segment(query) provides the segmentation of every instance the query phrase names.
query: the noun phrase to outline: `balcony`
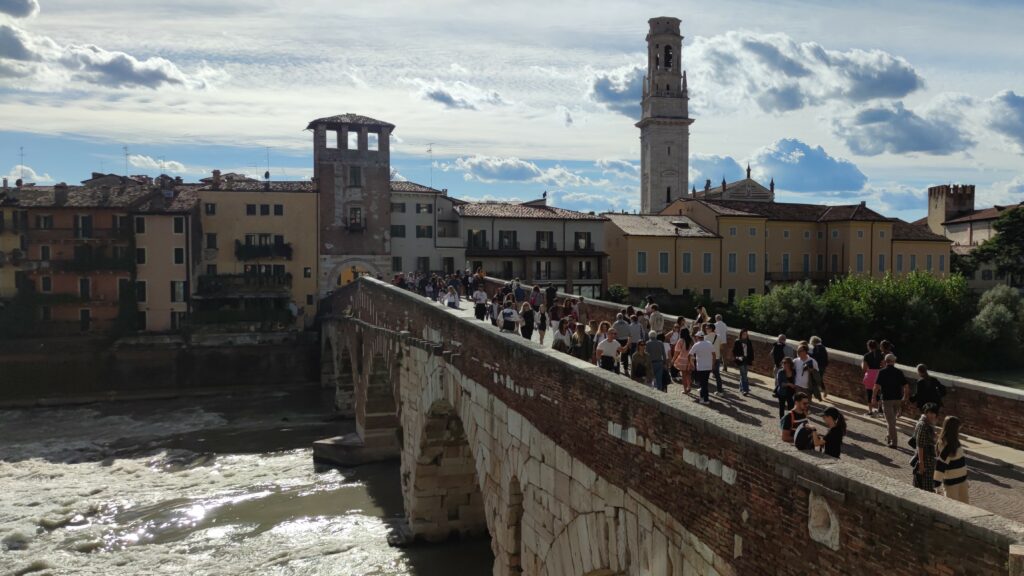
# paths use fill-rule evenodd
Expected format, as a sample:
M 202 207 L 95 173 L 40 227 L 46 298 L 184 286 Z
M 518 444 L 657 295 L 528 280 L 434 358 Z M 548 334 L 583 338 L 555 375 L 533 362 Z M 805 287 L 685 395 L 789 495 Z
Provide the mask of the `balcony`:
M 537 240 L 535 246 L 535 250 L 539 252 L 557 252 L 557 245 L 554 241 L 542 240 Z
M 351 218 L 345 222 L 344 228 L 349 232 L 352 233 L 363 233 L 366 229 L 366 222 L 365 218 Z
M 242 261 L 275 259 L 279 258 L 287 260 L 292 260 L 293 250 L 291 243 L 256 245 L 243 243 L 237 240 L 235 242 L 235 256 L 237 260 Z
M 84 229 L 78 228 L 49 228 L 43 229 L 34 228 L 26 230 L 29 241 L 33 243 L 59 244 L 64 243 L 80 243 L 114 241 L 127 241 L 132 237 L 133 233 L 131 229 L 125 228 Z
M 594 243 L 592 241 L 579 239 L 572 245 L 570 249 L 581 252 L 593 252 L 595 249 Z
M 198 288 L 196 295 L 201 298 L 226 297 L 269 297 L 288 296 L 292 285 L 292 274 L 279 275 L 251 274 L 222 274 L 220 275 L 202 275 L 198 277 Z

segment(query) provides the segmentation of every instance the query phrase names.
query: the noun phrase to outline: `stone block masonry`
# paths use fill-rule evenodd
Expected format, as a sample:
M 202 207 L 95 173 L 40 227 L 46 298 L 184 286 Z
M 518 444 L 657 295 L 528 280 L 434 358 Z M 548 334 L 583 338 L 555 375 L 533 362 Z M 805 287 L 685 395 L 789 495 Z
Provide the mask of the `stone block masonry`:
M 336 293 L 335 311 L 351 306 L 352 316 L 327 319 L 360 336 L 364 346 L 380 350 L 397 343 L 394 359 L 402 442 L 402 479 L 412 530 L 427 539 L 487 529 L 492 537 L 496 574 L 831 574 L 1009 574 L 1010 547 L 1024 540 L 1024 526 L 969 506 L 924 493 L 845 462 L 793 451 L 771 434 L 680 398 L 670 398 L 597 368 L 458 315 L 412 294 L 368 278 Z

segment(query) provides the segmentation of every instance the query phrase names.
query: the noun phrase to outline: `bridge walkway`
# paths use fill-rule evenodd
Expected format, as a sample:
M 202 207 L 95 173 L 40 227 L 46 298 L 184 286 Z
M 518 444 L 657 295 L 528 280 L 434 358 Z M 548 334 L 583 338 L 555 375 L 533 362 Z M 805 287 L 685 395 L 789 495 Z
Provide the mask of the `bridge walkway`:
M 968 461 L 971 504 L 986 511 L 1020 522 L 1024 522 L 1024 452 L 965 435 L 964 440 Z M 832 405 L 840 409 L 846 418 L 848 429 L 843 448 L 843 458 L 857 463 L 867 469 L 911 484 L 912 474 L 909 462 L 913 452 L 907 443 L 915 422 L 907 418 L 901 418 L 899 424 L 900 439 L 898 449 L 885 446 L 885 422 L 883 418 L 864 416 L 866 406 L 833 397 L 823 402 L 814 401 L 811 419 L 819 430 L 826 430 L 820 415 L 825 406 Z M 777 400 L 770 395 L 774 385 L 770 378 L 750 372 L 752 394 L 744 398 L 738 391 L 738 373 L 734 367 L 722 374 L 726 394 L 721 396 L 712 395 L 709 410 L 716 410 L 755 427 L 764 435 L 779 435 Z M 453 312 L 470 320 L 475 320 L 471 303 L 462 300 L 460 309 Z M 682 385 L 672 384 L 666 394 L 684 396 Z M 545 347 L 550 347 L 553 341 L 550 329 L 546 336 Z M 538 342 L 538 334 L 534 331 L 533 341 Z M 691 396 L 696 398 L 696 391 L 691 391 Z M 524 374 L 528 374 L 528 367 L 524 367 Z

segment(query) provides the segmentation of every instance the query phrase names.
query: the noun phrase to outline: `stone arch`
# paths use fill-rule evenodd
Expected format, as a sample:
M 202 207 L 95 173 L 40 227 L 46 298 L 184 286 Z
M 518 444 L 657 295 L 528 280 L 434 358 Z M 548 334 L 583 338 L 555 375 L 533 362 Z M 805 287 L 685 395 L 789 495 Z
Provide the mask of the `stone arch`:
M 495 554 L 496 574 L 518 575 L 523 573 L 523 547 L 522 540 L 524 509 L 524 499 L 523 486 L 517 476 L 512 476 L 509 481 L 503 498 L 505 507 L 504 514 L 498 517 L 499 523 L 492 535 L 492 548 Z
M 341 283 L 344 280 L 350 280 L 346 277 L 351 275 L 353 268 L 361 275 L 368 274 L 375 277 L 379 276 L 383 277 L 385 271 L 380 269 L 378 265 L 372 261 L 367 259 L 356 257 L 348 257 L 332 265 L 328 273 L 322 277 L 321 293 L 325 293 L 329 291 L 337 289 L 350 282 Z
M 682 571 L 682 557 L 672 539 L 668 538 L 659 526 L 639 522 L 637 515 L 624 508 L 616 507 L 604 511 L 579 514 L 555 537 L 542 562 L 541 576 L 617 576 L 629 574 L 670 574 Z
M 488 531 L 483 495 L 477 477 L 475 460 L 461 419 L 452 404 L 446 400 L 435 400 L 423 414 L 421 434 L 406 491 L 406 511 L 412 533 L 415 538 L 433 542 L 445 540 L 453 536 L 468 537 L 486 535 Z

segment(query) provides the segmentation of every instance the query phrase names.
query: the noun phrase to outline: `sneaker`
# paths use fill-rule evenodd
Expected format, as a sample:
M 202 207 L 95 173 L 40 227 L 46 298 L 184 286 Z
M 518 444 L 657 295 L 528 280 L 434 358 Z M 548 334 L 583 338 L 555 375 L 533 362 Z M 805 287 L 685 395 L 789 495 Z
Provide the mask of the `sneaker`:
M 741 394 L 745 397 L 750 396 L 750 392 L 748 391 L 746 391 Z
M 701 400 L 699 403 L 702 405 L 709 405 L 711 404 L 710 400 Z
M 873 411 L 869 410 L 863 414 L 868 417 L 874 416 L 873 415 Z

